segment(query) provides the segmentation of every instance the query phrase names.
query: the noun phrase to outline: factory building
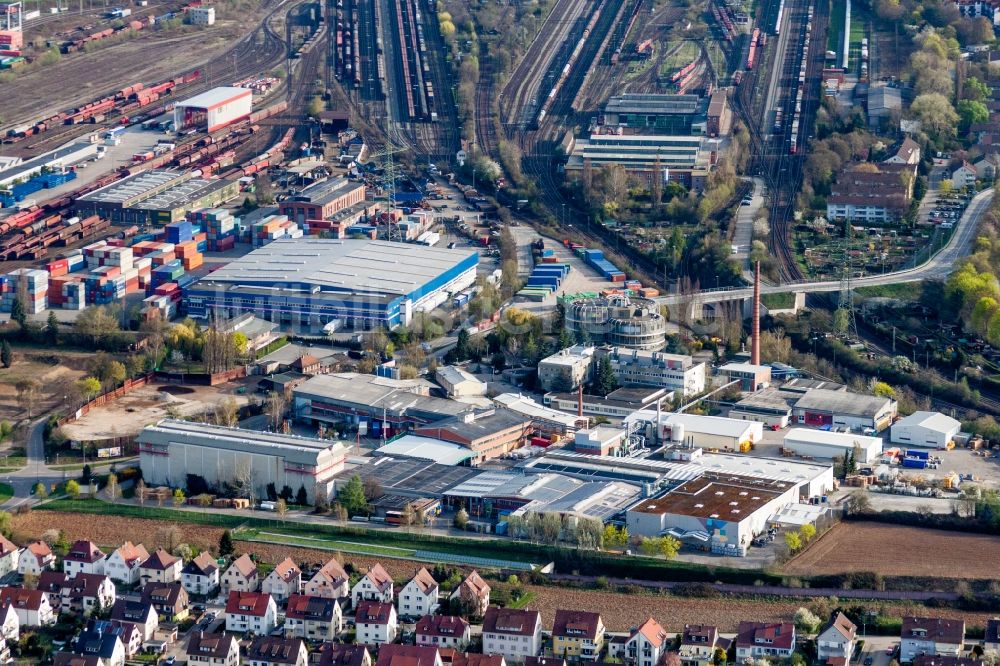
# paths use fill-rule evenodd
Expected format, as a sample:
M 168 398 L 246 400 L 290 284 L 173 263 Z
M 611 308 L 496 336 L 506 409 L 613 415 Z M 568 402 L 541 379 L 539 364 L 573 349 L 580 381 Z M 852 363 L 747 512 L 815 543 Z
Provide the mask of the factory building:
M 705 182 L 717 159 L 721 146 L 718 139 L 711 139 L 701 136 L 658 134 L 628 134 L 604 130 L 604 132 L 570 139 L 566 169 L 569 173 L 581 173 L 588 162 L 593 170 L 612 164 L 620 164 L 630 176 L 647 183 L 657 178 L 664 182 L 677 182 L 697 192 L 703 190 Z
M 297 418 L 317 424 L 336 424 L 344 421 L 366 427 L 371 436 L 389 436 L 457 416 L 471 409 L 467 404 L 422 395 L 407 387 L 406 382 L 369 375 L 343 374 L 316 375 L 293 388 L 293 408 Z
M 592 377 L 593 367 L 592 361 L 595 347 L 586 345 L 576 345 L 559 351 L 540 361 L 537 367 L 539 385 L 546 391 L 571 391 L 576 389 L 582 384 L 589 383 Z
M 333 489 L 334 476 L 344 468 L 346 453 L 340 442 L 269 433 L 167 419 L 145 428 L 138 437 L 141 470 L 146 484 L 187 488 L 189 475 L 195 474 L 202 477 L 209 487 L 215 488 L 238 479 L 249 478 L 257 497 L 265 496 L 267 485 L 272 484 L 279 489 L 287 485 L 295 491 L 303 486 L 311 503 L 317 496 L 328 498 Z
M 513 411 L 501 407 L 493 409 L 470 409 L 454 417 L 437 421 L 425 426 L 416 428 L 415 434 L 455 443 L 467 448 L 474 452 L 473 464 L 481 463 L 504 455 L 523 446 L 534 432 L 531 419 Z
M 552 392 L 545 394 L 543 398 L 544 404 L 566 412 L 577 413 L 582 404 L 582 414 L 607 417 L 613 419 L 623 419 L 637 410 L 655 409 L 657 404 L 672 401 L 675 396 L 675 392 L 669 392 L 665 389 L 625 387 L 617 389 L 606 396 L 600 396 L 585 394 L 581 397 L 576 393 L 566 393 Z
M 226 318 L 250 312 L 267 320 L 318 331 L 332 322 L 342 328 L 367 329 L 383 326 L 392 329 L 409 323 L 416 312 L 430 310 L 446 300 L 449 295 L 473 285 L 479 257 L 476 251 L 439 248 L 385 241 L 309 239 L 280 239 L 235 260 L 191 285 L 185 295 L 188 312 L 192 317 L 205 318 L 214 313 Z
M 31 159 L 23 161 L 19 158 L 13 158 L 9 163 L 5 161 L 3 168 L 0 168 L 0 189 L 5 188 L 16 181 L 27 180 L 39 174 L 44 169 L 50 169 L 59 170 L 95 157 L 98 153 L 98 144 L 94 143 L 78 142 L 48 152 Z
M 565 327 L 573 334 L 586 334 L 593 342 L 631 349 L 657 351 L 664 347 L 666 339 L 666 322 L 654 300 L 617 296 L 605 298 L 585 298 L 574 300 L 565 307 Z
M 239 185 L 237 181 L 197 179 L 192 177 L 193 173 L 171 170 L 152 170 L 131 176 L 79 197 L 75 203 L 75 213 L 81 217 L 97 215 L 116 224 L 166 224 L 180 220 L 191 210 L 218 206 L 234 198 L 239 192 Z
M 178 103 L 173 109 L 174 126 L 178 132 L 188 129 L 194 129 L 210 133 L 250 116 L 252 109 L 252 90 L 234 87 L 218 87 Z
M 505 393 L 497 396 L 493 399 L 495 403 L 529 418 L 532 422 L 538 434 L 546 436 L 559 436 L 572 435 L 579 427 L 586 427 L 588 421 L 587 417 L 579 417 L 548 407 L 520 394 L 514 393 Z
M 897 403 L 890 398 L 853 393 L 845 390 L 811 389 L 795 402 L 793 409 L 793 418 L 798 423 L 816 427 L 827 425 L 858 430 L 869 428 L 877 432 L 889 427 L 897 414 Z
M 188 22 L 192 25 L 211 26 L 215 24 L 216 17 L 215 14 L 215 8 L 211 6 L 201 6 L 199 7 L 189 7 L 186 14 Z
M 637 423 L 643 426 L 648 436 L 657 437 L 663 442 L 674 442 L 686 447 L 736 451 L 745 451 L 763 438 L 763 427 L 761 423 L 753 421 L 745 421 L 715 416 L 706 416 L 683 413 L 662 413 L 658 416 L 655 410 L 640 410 L 625 419 L 628 424 Z M 654 433 L 653 426 L 657 421 L 659 417 L 659 426 Z
M 857 454 L 856 463 L 869 463 L 879 457 L 883 448 L 883 442 L 881 438 L 862 435 L 801 428 L 793 428 L 784 436 L 783 447 L 799 456 L 827 460 L 838 459 L 842 460 L 853 452 Z
M 643 499 L 627 511 L 626 525 L 630 534 L 650 537 L 666 534 L 690 544 L 701 544 L 720 554 L 744 556 L 754 537 L 767 529 L 769 521 L 787 505 L 798 503 L 799 494 L 795 484 L 779 481 L 764 481 L 743 476 L 707 474 L 701 477 L 687 481 L 658 498 Z
M 744 476 L 765 481 L 778 481 L 793 484 L 802 498 L 814 498 L 828 493 L 834 489 L 833 466 L 829 464 L 722 453 L 708 453 L 701 449 L 669 449 L 664 452 L 667 457 L 649 454 L 615 458 L 594 456 L 560 449 L 551 449 L 543 455 L 524 462 L 522 466 L 525 472 L 540 473 L 551 471 L 583 479 L 598 479 L 621 480 L 648 485 L 652 489 L 669 488 L 706 474 Z
M 747 392 L 757 391 L 767 387 L 771 380 L 771 367 L 764 365 L 756 365 L 749 363 L 728 363 L 719 369 L 719 374 L 728 382 L 736 381 L 740 382 L 740 390 Z
M 631 93 L 610 97 L 605 105 L 602 124 L 606 126 L 626 127 L 636 129 L 654 130 L 661 134 L 689 135 L 702 133 L 706 104 L 700 96 L 691 94 L 651 94 Z
M 280 213 L 301 225 L 310 220 L 325 220 L 331 218 L 340 212 L 365 202 L 366 192 L 364 182 L 349 180 L 343 177 L 337 177 L 313 184 L 296 194 L 290 196 L 279 204 Z
M 647 386 L 661 388 L 677 392 L 685 397 L 698 394 L 705 390 L 705 363 L 694 363 L 692 356 L 617 347 L 600 347 L 595 354 L 595 364 L 601 357 L 607 357 L 620 384 L 628 386 Z
M 890 441 L 894 444 L 911 447 L 946 448 L 960 431 L 961 425 L 958 420 L 938 412 L 918 411 L 901 419 L 891 426 Z

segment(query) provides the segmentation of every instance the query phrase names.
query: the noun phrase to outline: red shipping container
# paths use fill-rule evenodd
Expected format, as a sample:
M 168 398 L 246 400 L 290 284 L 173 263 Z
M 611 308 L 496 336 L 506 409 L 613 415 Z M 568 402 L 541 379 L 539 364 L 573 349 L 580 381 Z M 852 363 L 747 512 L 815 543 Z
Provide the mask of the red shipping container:
M 215 241 L 215 246 L 217 251 L 225 251 L 229 250 L 233 248 L 235 244 L 235 236 L 229 236 Z
M 618 273 L 620 274 L 614 274 L 611 279 L 611 281 L 616 283 L 625 281 L 625 276 L 626 275 Z
M 169 283 L 165 283 L 159 286 L 154 289 L 154 294 L 159 295 L 169 295 L 175 292 L 179 292 L 179 286 L 175 283 L 171 282 Z
M 108 246 L 115 247 L 126 247 L 126 242 L 122 239 L 110 239 L 106 241 Z
M 170 262 L 177 258 L 174 252 L 172 250 L 171 252 L 161 253 L 161 254 L 152 256 L 152 266 L 160 266 Z

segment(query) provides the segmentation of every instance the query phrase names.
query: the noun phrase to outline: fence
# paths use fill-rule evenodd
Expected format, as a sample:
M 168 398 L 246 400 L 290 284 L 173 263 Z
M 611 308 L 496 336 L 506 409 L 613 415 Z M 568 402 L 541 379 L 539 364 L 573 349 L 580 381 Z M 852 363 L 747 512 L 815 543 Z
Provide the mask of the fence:
M 125 395 L 134 389 L 143 387 L 154 380 L 153 372 L 148 374 L 134 379 L 127 379 L 122 386 L 98 396 L 85 403 L 69 414 L 58 419 L 58 425 L 61 426 L 65 424 L 81 418 L 94 408 L 103 406 L 112 401 Z
M 155 373 L 155 377 L 159 381 L 167 383 L 186 384 L 205 386 L 214 386 L 247 376 L 247 366 L 241 366 L 230 370 L 213 373 L 199 373 L 165 372 L 159 371 Z

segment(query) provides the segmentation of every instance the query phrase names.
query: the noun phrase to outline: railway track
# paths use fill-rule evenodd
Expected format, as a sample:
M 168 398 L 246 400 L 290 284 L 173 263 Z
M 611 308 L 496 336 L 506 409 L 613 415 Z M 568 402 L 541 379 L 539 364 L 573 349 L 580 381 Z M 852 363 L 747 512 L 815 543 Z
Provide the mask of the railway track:
M 476 92 L 476 139 L 482 153 L 496 160 L 499 160 L 499 147 L 493 113 L 494 87 L 495 76 L 493 59 L 485 51 L 485 47 L 481 47 L 480 58 L 480 74 Z

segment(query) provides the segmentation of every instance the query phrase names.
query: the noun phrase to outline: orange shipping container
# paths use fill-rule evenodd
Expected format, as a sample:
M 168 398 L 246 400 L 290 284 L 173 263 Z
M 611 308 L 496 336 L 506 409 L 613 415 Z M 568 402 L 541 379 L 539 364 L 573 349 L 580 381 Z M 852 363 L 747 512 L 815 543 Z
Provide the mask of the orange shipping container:
M 186 271 L 189 271 L 201 266 L 203 263 L 203 254 L 194 254 L 194 255 L 183 257 L 183 265 Z

